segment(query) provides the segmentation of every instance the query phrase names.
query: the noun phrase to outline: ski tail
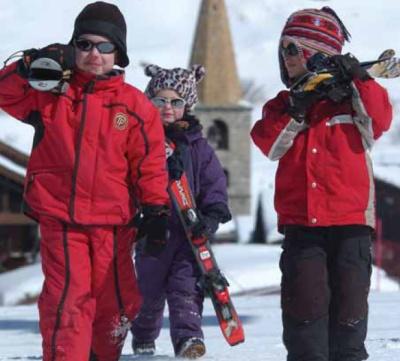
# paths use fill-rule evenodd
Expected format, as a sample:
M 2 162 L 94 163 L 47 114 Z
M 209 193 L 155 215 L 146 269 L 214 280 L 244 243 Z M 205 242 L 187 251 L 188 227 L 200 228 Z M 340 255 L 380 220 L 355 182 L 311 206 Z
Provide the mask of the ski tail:
M 220 326 L 223 335 L 228 343 L 232 346 L 234 346 L 245 341 L 244 330 L 241 321 L 232 303 L 228 288 L 229 284 L 226 279 L 219 270 L 204 278 L 204 286 L 211 298 Z

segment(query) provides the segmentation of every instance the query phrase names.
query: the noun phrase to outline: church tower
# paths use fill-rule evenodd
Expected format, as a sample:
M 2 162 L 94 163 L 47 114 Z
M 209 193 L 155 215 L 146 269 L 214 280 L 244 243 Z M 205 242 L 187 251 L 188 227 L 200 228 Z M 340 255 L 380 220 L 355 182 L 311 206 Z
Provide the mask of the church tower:
M 191 54 L 190 65 L 201 64 L 206 68 L 206 76 L 198 85 L 199 104 L 195 107 L 195 112 L 203 124 L 204 133 L 215 150 L 223 166 L 228 179 L 230 206 L 234 217 L 250 214 L 250 138 L 249 133 L 251 125 L 251 107 L 241 102 L 242 92 L 237 70 L 226 7 L 223 0 L 202 0 Z

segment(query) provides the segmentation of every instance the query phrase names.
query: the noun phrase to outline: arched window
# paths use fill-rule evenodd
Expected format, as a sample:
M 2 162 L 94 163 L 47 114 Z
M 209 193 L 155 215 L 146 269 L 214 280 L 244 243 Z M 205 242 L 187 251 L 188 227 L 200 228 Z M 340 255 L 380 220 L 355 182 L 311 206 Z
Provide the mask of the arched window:
M 228 133 L 228 128 L 226 124 L 223 120 L 217 119 L 215 121 L 214 119 L 212 126 L 208 129 L 207 138 L 209 142 L 214 148 L 214 149 L 221 150 L 228 150 L 229 146 Z

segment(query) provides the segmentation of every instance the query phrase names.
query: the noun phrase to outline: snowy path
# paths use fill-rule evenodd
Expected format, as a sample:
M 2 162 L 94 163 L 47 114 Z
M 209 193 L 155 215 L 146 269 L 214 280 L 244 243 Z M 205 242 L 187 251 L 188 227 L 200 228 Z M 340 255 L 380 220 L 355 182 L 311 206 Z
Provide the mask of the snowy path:
M 229 361 L 285 361 L 285 350 L 281 340 L 281 329 L 279 303 L 279 295 L 259 297 L 237 297 L 233 300 L 244 321 L 247 339 L 245 343 L 232 348 L 227 345 L 221 335 L 212 312 L 211 304 L 207 301 L 205 307 L 204 328 L 208 353 L 202 360 Z M 18 306 L 14 307 L 0 307 L 0 361 L 13 360 L 25 361 L 41 359 L 41 342 L 37 324 L 38 316 L 36 306 Z M 371 360 L 392 361 L 400 359 L 400 313 L 397 308 L 400 303 L 400 292 L 377 293 L 373 292 L 370 298 L 370 327 L 367 341 L 367 345 Z M 172 348 L 169 341 L 168 330 L 165 326 L 157 343 L 158 355 L 154 360 L 173 360 Z M 130 336 L 123 350 L 121 361 L 133 360 L 130 354 Z

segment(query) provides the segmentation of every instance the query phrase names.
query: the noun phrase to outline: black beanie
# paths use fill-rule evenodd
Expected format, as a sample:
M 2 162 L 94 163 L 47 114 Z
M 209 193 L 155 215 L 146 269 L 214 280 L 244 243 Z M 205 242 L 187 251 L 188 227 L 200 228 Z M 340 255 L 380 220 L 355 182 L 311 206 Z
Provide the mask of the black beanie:
M 112 4 L 100 1 L 98 1 L 87 5 L 84 9 L 83 9 L 75 20 L 74 31 L 70 43 L 81 35 L 84 34 L 93 34 L 106 37 L 115 44 L 118 50 L 118 60 L 117 64 L 121 67 L 126 67 L 129 63 L 129 59 L 127 53 L 126 37 L 127 29 L 125 20 L 121 12 L 117 6 Z

